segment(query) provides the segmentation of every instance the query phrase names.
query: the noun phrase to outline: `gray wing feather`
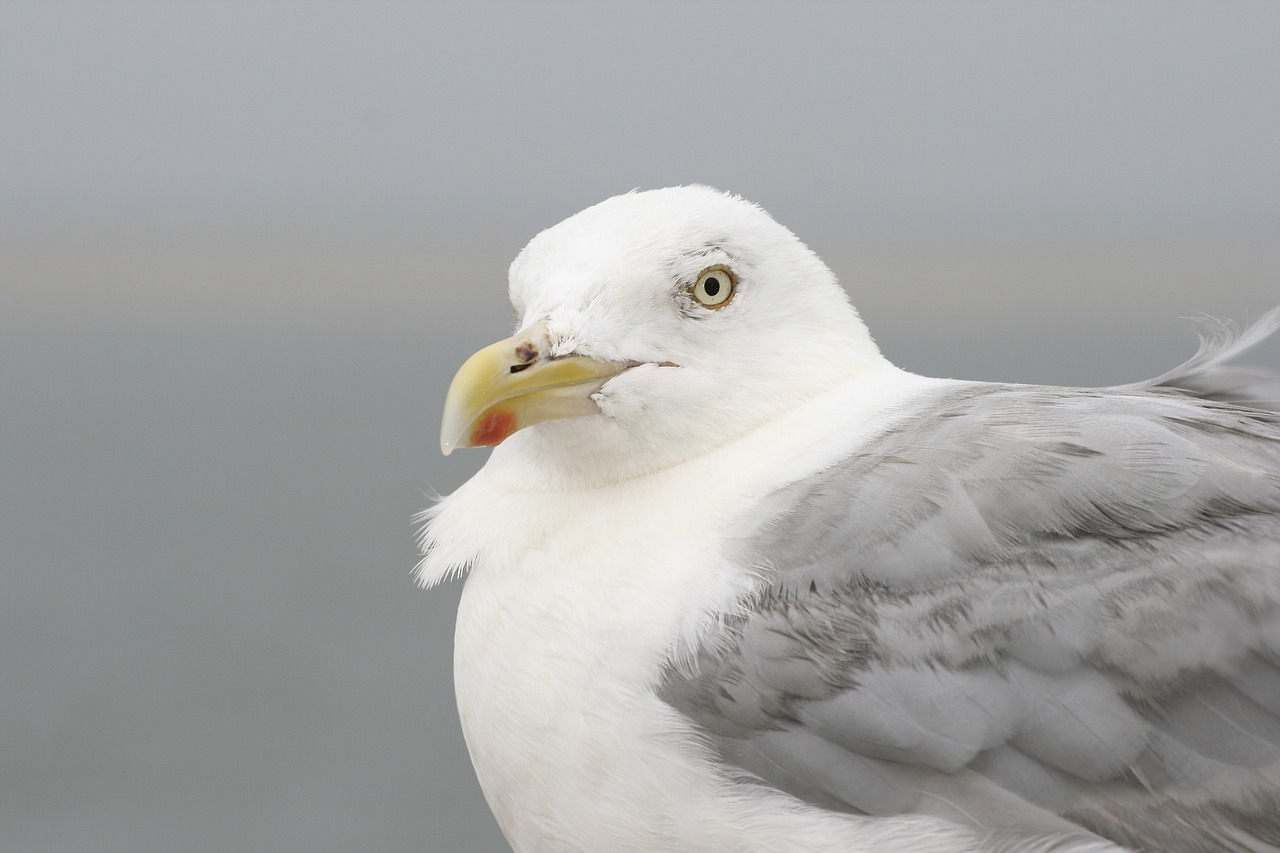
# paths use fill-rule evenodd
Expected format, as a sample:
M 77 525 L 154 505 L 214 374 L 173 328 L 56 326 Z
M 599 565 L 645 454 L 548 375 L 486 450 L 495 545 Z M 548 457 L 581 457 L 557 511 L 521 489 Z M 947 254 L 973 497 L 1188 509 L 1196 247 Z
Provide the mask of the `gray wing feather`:
M 991 849 L 1018 849 L 1019 840 L 1097 835 L 1138 850 L 1280 850 L 1280 415 L 1198 399 L 1155 385 L 1106 390 L 1076 390 L 974 384 L 952 387 L 845 461 L 769 496 L 763 529 L 738 531 L 730 555 L 765 579 L 744 613 L 728 616 L 691 666 L 670 666 L 663 697 L 697 723 L 746 784 L 769 784 L 823 807 L 875 815 L 913 812 L 947 817 L 987 832 Z
M 1231 323 L 1211 321 L 1206 331 L 1201 334 L 1199 351 L 1188 361 L 1157 378 L 1133 387 L 1140 388 L 1168 387 L 1181 390 L 1200 398 L 1280 411 L 1280 374 L 1256 368 L 1229 366 L 1227 362 L 1280 329 L 1280 306 L 1276 306 L 1241 334 Z

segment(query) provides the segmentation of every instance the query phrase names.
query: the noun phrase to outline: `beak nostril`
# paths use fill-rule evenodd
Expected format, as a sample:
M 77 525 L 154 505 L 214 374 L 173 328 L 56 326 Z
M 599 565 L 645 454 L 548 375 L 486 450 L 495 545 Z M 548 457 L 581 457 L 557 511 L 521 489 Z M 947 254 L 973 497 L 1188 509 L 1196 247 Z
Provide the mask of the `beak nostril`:
M 537 345 L 531 341 L 522 341 L 515 349 L 515 356 L 520 362 L 510 366 L 509 371 L 512 374 L 518 373 L 531 367 L 536 359 L 538 358 L 539 352 Z

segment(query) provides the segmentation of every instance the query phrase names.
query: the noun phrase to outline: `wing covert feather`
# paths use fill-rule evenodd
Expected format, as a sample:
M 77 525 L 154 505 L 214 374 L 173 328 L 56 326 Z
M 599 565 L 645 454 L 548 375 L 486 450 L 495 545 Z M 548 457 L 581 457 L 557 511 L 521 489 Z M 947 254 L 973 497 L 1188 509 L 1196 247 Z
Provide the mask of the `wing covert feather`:
M 1264 850 L 1280 847 L 1280 416 L 1155 389 L 1073 390 L 976 384 L 953 387 L 844 461 L 769 496 L 764 527 L 734 536 L 731 557 L 764 578 L 755 598 L 708 640 L 693 668 L 670 667 L 663 697 L 697 723 L 728 761 L 759 784 L 769 784 L 825 807 L 871 814 L 929 812 L 978 826 L 993 839 L 1090 832 L 1141 851 Z

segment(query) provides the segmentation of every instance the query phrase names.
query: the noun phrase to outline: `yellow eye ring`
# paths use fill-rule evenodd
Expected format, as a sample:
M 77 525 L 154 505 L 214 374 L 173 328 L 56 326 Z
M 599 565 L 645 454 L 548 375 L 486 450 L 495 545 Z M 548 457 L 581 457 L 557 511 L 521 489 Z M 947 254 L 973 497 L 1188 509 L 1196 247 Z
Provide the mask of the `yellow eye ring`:
M 736 289 L 737 278 L 727 266 L 717 264 L 702 270 L 691 289 L 692 296 L 702 306 L 712 310 L 722 308 L 730 302 Z

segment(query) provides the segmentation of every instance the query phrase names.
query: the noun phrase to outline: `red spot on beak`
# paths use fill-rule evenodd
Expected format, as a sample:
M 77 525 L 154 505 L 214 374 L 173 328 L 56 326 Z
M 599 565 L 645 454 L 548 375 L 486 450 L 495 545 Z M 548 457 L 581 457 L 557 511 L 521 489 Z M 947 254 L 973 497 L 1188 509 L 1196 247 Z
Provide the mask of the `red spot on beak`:
M 477 422 L 471 433 L 470 440 L 470 446 L 477 447 L 489 447 L 496 446 L 516 431 L 516 417 L 514 412 L 496 407 L 485 412 Z

